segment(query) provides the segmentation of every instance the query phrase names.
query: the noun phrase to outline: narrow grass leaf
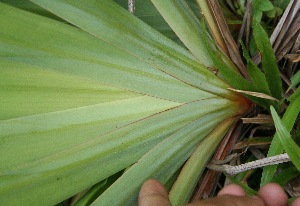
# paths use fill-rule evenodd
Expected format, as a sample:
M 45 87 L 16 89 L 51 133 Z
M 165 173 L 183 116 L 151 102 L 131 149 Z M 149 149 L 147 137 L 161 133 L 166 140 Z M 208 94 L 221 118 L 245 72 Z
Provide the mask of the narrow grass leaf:
M 294 87 L 300 83 L 300 71 L 299 71 L 291 77 L 291 84 L 288 90 L 289 90 Z
M 268 95 L 271 95 L 265 75 L 254 63 L 248 53 L 243 43 L 241 41 L 241 45 L 243 50 L 243 55 L 245 58 L 248 64 L 247 63 L 247 68 L 252 81 L 254 85 L 257 90 L 255 91 L 259 92 L 264 93 Z
M 300 89 L 298 89 L 289 99 L 290 103 L 285 112 L 282 119 L 283 124 L 288 131 L 289 132 L 291 131 L 293 127 L 298 115 L 300 111 L 300 106 L 299 108 L 300 100 Z M 280 142 L 278 134 L 275 134 L 269 149 L 267 157 L 269 157 L 277 155 L 282 153 L 283 151 L 283 147 L 281 143 Z M 272 179 L 276 171 L 277 165 L 272 165 L 274 166 L 268 166 L 263 168 L 263 171 L 261 181 L 261 186 L 262 186 L 272 181 Z
M 300 150 L 299 146 L 295 143 L 291 137 L 291 136 L 287 129 L 283 124 L 282 121 L 276 112 L 274 108 L 275 107 L 271 107 L 271 113 L 274 120 L 275 125 L 278 136 L 281 143 L 285 151 L 286 151 L 292 162 L 296 167 L 298 170 L 299 172 L 300 170 Z
M 253 33 L 256 44 L 257 47 L 262 56 L 262 65 L 269 87 L 272 96 L 277 99 L 281 99 L 282 97 L 283 92 L 281 79 L 279 70 L 277 64 L 273 49 L 267 34 L 260 24 L 255 20 L 253 20 Z
M 258 191 L 254 190 L 244 183 L 240 182 L 242 181 L 236 180 L 236 178 L 230 175 L 226 174 L 225 173 L 226 178 L 228 178 L 231 182 L 240 186 L 243 188 L 247 195 L 254 196 L 258 195 L 257 194 L 257 192 Z

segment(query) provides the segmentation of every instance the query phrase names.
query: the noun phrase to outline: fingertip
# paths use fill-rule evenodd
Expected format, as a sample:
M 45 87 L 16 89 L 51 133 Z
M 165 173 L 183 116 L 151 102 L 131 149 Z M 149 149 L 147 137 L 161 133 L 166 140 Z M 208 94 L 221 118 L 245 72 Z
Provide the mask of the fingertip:
M 218 196 L 228 195 L 239 196 L 244 196 L 246 195 L 244 190 L 241 186 L 233 184 L 229 184 L 231 185 L 226 185 L 223 189 L 219 191 Z
M 150 206 L 154 205 L 169 206 L 171 205 L 169 200 L 168 193 L 163 184 L 162 185 L 159 181 L 152 179 L 145 181 L 139 193 L 139 206 Z
M 298 198 L 294 200 L 291 204 L 291 206 L 300 206 L 300 198 Z
M 267 206 L 283 206 L 287 205 L 288 199 L 288 197 L 282 187 L 275 183 L 269 183 L 261 188 L 258 193 L 258 196 L 262 198 Z

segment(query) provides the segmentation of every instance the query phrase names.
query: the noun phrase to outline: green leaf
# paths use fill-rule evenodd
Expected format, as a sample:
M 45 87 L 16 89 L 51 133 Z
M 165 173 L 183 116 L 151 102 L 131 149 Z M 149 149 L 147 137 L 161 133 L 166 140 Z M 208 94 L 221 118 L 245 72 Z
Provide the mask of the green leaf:
M 83 206 L 90 205 L 109 187 L 122 175 L 124 171 L 121 171 L 100 182 L 93 186 L 82 195 L 79 200 L 75 202 L 76 203 L 71 205 L 78 206 Z M 77 194 L 76 197 L 78 196 Z
M 187 162 L 184 166 L 171 190 L 169 197 L 171 202 L 173 206 L 176 205 L 183 205 L 187 204 L 192 194 L 199 179 L 207 164 L 223 137 L 230 127 L 235 120 L 235 119 L 231 118 L 225 120 L 218 125 L 197 147 Z
M 274 7 L 272 3 L 268 0 L 255 0 L 253 1 L 254 3 L 254 9 L 259 9 L 261 11 L 269 11 L 273 9 L 274 9 Z
M 135 10 L 134 15 L 166 36 L 181 45 L 183 45 L 176 34 L 175 33 L 164 19 L 150 0 L 144 0 L 142 1 L 135 1 Z M 200 15 L 199 7 L 195 1 L 196 0 L 187 0 L 187 2 L 197 17 L 199 19 Z M 128 1 L 126 0 L 113 0 L 116 2 L 126 9 L 128 8 Z
M 292 83 L 289 88 L 288 90 L 289 90 L 294 87 L 298 84 L 300 83 L 300 71 L 299 71 L 291 77 L 291 83 Z
M 281 143 L 284 149 L 287 153 L 290 158 L 290 159 L 294 165 L 295 165 L 299 172 L 300 170 L 300 149 L 298 145 L 293 141 L 289 132 L 276 112 L 274 108 L 275 107 L 271 107 L 271 112 L 275 125 L 278 136 Z
M 182 48 L 139 20 L 115 3 L 108 0 L 97 2 L 92 2 L 78 1 L 76 4 L 72 1 L 52 1 L 34 0 L 36 2 L 70 22 L 92 34 L 95 38 L 66 25 L 36 16 L 36 20 L 32 22 L 33 18 L 25 15 L 21 12 L 12 16 L 8 14 L 6 18 L 2 18 L 4 25 L 10 29 L 4 32 L 9 35 L 14 31 L 21 28 L 25 25 L 31 28 L 25 28 L 27 32 L 20 34 L 14 34 L 20 41 L 24 41 L 24 34 L 28 38 L 26 44 L 34 45 L 40 49 L 54 51 L 59 57 L 43 53 L 36 57 L 36 62 L 31 58 L 27 59 L 25 58 L 20 60 L 40 65 L 53 65 L 54 69 L 65 72 L 79 73 L 79 75 L 86 75 L 90 78 L 96 79 L 106 84 L 111 85 L 112 79 L 118 78 L 118 87 L 155 96 L 158 94 L 150 94 L 162 92 L 162 88 L 166 88 L 166 85 L 160 85 L 170 81 L 173 86 L 180 84 L 185 84 L 186 88 L 181 87 L 162 94 L 165 98 L 170 95 L 170 100 L 184 102 L 188 99 L 199 99 L 199 97 L 205 95 L 203 91 L 223 96 L 230 97 L 230 92 L 226 89 L 226 84 L 218 79 L 205 67 L 199 64 L 189 52 Z M 187 95 L 187 87 L 196 92 L 191 95 Z M 97 74 L 100 66 L 104 70 L 101 75 Z M 31 34 L 34 28 L 42 28 L 33 34 Z M 146 82 L 150 76 L 155 83 Z M 15 24 L 6 26 L 13 19 L 15 20 Z M 21 50 L 20 54 L 28 53 L 28 50 Z M 140 87 L 136 82 L 143 82 L 143 87 Z M 119 16 L 119 18 L 110 18 L 110 16 Z M 76 47 L 66 45 L 74 45 L 76 39 Z M 195 88 L 200 88 L 202 91 L 198 94 L 199 90 Z M 74 68 L 70 71 L 71 63 Z M 87 68 L 86 71 L 79 68 Z M 48 36 L 52 37 L 50 42 Z M 3 51 L 7 53 L 9 49 Z M 186 96 L 181 99 L 182 95 Z
M 199 142 L 205 138 L 214 127 L 227 116 L 231 109 L 227 108 L 227 109 L 218 110 L 206 116 L 203 116 L 187 125 L 181 129 L 174 133 L 157 145 L 144 156 L 134 165 L 106 191 L 91 205 L 131 205 L 136 203 L 138 192 L 143 182 L 151 178 L 157 179 L 163 183 L 166 183 L 177 170 L 187 159 L 192 153 Z M 218 121 L 208 121 L 212 119 L 217 117 Z M 209 144 L 214 144 L 216 141 L 208 140 L 213 142 Z M 112 198 L 117 194 L 118 194 L 118 198 Z
M 299 108 L 300 100 L 300 92 L 296 92 L 300 90 L 300 89 L 299 89 L 291 96 L 294 97 L 289 99 L 290 103 L 283 116 L 282 120 L 283 124 L 288 131 L 289 132 L 291 131 L 293 127 L 298 115 L 300 111 L 300 106 Z M 283 147 L 281 143 L 280 142 L 278 134 L 275 134 L 269 149 L 268 153 L 268 157 L 274 156 L 282 153 L 283 149 Z M 263 168 L 263 171 L 261 181 L 261 186 L 262 186 L 270 182 L 271 182 L 276 170 L 277 166 L 278 165 L 274 165 L 272 166 L 268 166 Z
M 0 203 L 10 202 L 13 206 L 23 202 L 31 206 L 46 201 L 50 204 L 54 204 L 102 180 L 137 161 L 142 155 L 165 138 L 190 122 L 201 117 L 212 124 L 227 115 L 234 113 L 239 109 L 226 100 L 222 99 L 208 99 L 182 106 L 125 126 L 115 129 L 114 125 L 110 121 L 102 120 L 102 115 L 94 115 L 100 118 L 94 123 L 88 123 L 78 124 L 79 119 L 75 116 L 73 121 L 77 124 L 68 123 L 70 118 L 66 114 L 62 114 L 66 122 L 61 126 L 58 121 L 60 117 L 51 113 L 36 120 L 40 124 L 44 122 L 39 128 L 34 125 L 35 116 L 24 117 L 23 119 L 8 120 L 1 123 L 1 140 L 6 139 L 1 145 L 2 158 L 9 154 L 10 158 L 1 159 L 1 174 L 0 193 L 2 197 Z M 216 110 L 222 116 L 218 118 L 214 115 L 206 115 Z M 63 187 L 63 185 L 68 185 L 68 189 L 57 192 L 57 188 Z M 109 109 L 104 108 L 106 117 L 110 117 Z M 121 109 L 127 109 L 129 105 L 121 104 Z M 116 105 L 109 105 L 112 111 L 116 110 Z M 52 199 L 48 198 L 48 193 L 52 194 Z M 25 122 L 29 127 L 22 128 Z M 35 194 L 34 198 L 27 194 Z M 137 105 L 130 104 L 133 108 Z M 174 146 L 170 143 L 170 149 Z M 18 198 L 15 199 L 16 191 Z M 90 111 L 97 114 L 95 110 Z
M 157 9 L 168 23 L 170 26 L 180 39 L 196 58 L 200 62 L 206 66 L 212 66 L 212 62 L 211 57 L 205 48 L 203 36 L 207 36 L 207 32 L 201 28 L 201 24 L 188 5 L 185 1 L 177 0 L 162 1 L 160 0 L 152 0 L 153 4 L 155 5 Z M 210 42 L 210 47 L 213 48 L 212 42 Z
M 231 182 L 240 186 L 243 188 L 247 195 L 254 196 L 256 196 L 258 192 L 249 187 L 247 184 L 240 182 L 242 181 L 237 181 L 236 178 L 227 174 L 225 174 L 226 178 L 228 178 Z
M 268 85 L 265 75 L 254 63 L 248 53 L 243 43 L 241 43 L 241 44 L 243 51 L 243 55 L 247 61 L 247 68 L 249 72 L 249 74 L 254 85 L 257 90 L 255 91 L 262 93 L 269 95 L 270 95 L 270 91 Z
M 299 175 L 299 171 L 292 165 L 288 167 L 285 166 L 287 165 L 283 165 L 283 167 L 280 167 L 281 172 L 275 176 L 272 180 L 274 182 L 282 186 L 282 187 L 286 186 L 289 182 L 290 181 L 294 178 L 295 178 Z
M 267 95 L 271 95 L 265 75 L 254 63 L 248 53 L 243 43 L 241 43 L 243 51 L 243 55 L 247 61 L 247 67 L 253 86 L 252 91 L 262 93 Z M 270 100 L 256 98 L 252 98 L 253 101 L 266 108 L 270 108 L 268 107 L 273 103 L 274 105 L 274 102 L 268 101 Z
M 281 99 L 282 97 L 283 92 L 281 79 L 274 52 L 269 39 L 266 32 L 256 20 L 253 20 L 252 27 L 253 25 L 253 33 L 256 44 L 256 45 L 262 56 L 262 65 L 269 87 L 272 96 L 278 99 Z
M 18 8 L 25 10 L 41 15 L 51 18 L 61 21 L 64 21 L 61 19 L 49 12 L 44 9 L 33 3 L 29 0 L 0 0 L 0 2 L 5 3 Z
M 138 97 L 142 97 L 143 95 L 107 86 L 95 81 L 93 81 L 73 75 L 63 74 L 57 71 L 48 70 L 33 66 L 24 64 L 1 60 L 0 63 L 1 70 L 0 71 L 0 91 L 1 101 L 0 99 L 1 114 L 0 119 L 2 120 L 44 113 L 59 111 L 73 108 L 86 107 L 102 103 L 109 102 Z
M 260 22 L 262 17 L 263 12 L 273 10 L 274 8 L 273 4 L 268 0 L 253 0 L 253 4 L 252 15 L 254 19 L 258 22 Z
M 0 123 L 0 205 L 38 205 L 43 204 L 54 205 L 79 192 L 84 190 L 135 163 L 148 152 L 150 159 L 156 157 L 151 151 L 156 148 L 166 169 L 177 170 L 189 156 L 198 143 L 220 122 L 228 117 L 241 115 L 247 108 L 243 98 L 227 89 L 228 85 L 222 81 L 196 60 L 190 52 L 170 40 L 132 15 L 115 3 L 109 0 L 93 1 L 34 0 L 41 5 L 75 26 L 28 12 L 0 3 L 1 16 L 0 21 L 0 41 L 0 94 L 6 98 L 0 98 L 0 114 L 5 114 Z M 135 191 L 144 179 L 155 174 L 166 182 L 173 174 L 166 174 L 164 169 L 158 163 L 149 168 L 149 172 L 139 169 L 138 181 L 133 183 L 131 188 L 123 194 L 125 199 Z M 123 191 L 125 187 L 111 186 Z M 125 175 L 125 182 L 130 180 Z

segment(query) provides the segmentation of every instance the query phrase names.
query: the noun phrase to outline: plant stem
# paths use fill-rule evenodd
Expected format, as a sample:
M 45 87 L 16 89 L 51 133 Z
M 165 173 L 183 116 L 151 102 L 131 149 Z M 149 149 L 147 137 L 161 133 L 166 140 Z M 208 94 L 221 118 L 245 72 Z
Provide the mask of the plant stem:
M 227 165 L 228 164 L 222 165 L 208 165 L 208 169 L 209 167 L 210 169 L 222 172 L 225 172 L 232 176 L 245 171 L 249 170 L 266 166 L 278 164 L 290 161 L 290 159 L 287 153 L 283 153 L 285 154 L 276 155 L 276 156 L 269 157 L 254 161 L 239 165 L 235 166 Z

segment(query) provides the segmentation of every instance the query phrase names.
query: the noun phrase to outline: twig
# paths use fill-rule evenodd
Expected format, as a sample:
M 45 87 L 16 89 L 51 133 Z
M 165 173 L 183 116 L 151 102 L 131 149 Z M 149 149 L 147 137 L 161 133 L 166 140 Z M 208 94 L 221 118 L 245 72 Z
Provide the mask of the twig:
M 290 159 L 287 153 L 283 153 L 285 154 L 276 155 L 276 156 L 269 157 L 254 161 L 243 164 L 237 166 L 225 165 L 208 165 L 208 168 L 214 170 L 222 172 L 225 172 L 232 176 L 245 171 L 249 170 L 266 166 L 278 164 L 290 161 Z
M 128 0 L 128 11 L 133 14 L 135 10 L 135 0 Z

